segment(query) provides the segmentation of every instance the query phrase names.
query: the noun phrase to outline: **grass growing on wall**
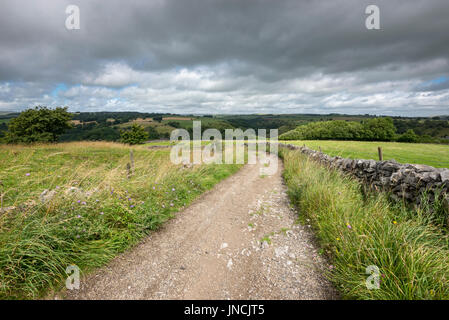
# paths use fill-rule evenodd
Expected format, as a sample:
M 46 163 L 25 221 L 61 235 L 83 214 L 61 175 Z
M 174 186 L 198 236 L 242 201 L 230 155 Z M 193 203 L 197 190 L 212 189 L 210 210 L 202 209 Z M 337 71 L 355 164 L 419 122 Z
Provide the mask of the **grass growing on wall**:
M 0 157 L 3 161 L 0 166 L 4 192 L 10 192 L 5 200 L 17 208 L 0 216 L 0 299 L 35 298 L 53 287 L 58 288 L 62 286 L 67 276 L 65 270 L 70 265 L 77 265 L 83 273 L 105 264 L 115 256 L 139 241 L 144 236 L 172 217 L 174 213 L 190 203 L 203 192 L 239 169 L 242 165 L 197 165 L 190 168 L 173 165 L 169 158 L 170 149 L 151 150 L 141 147 L 134 147 L 135 168 L 132 177 L 128 180 L 126 166 L 129 161 L 129 146 L 111 143 L 68 143 L 28 147 L 16 146 L 1 149 Z M 56 190 L 56 195 L 43 205 L 38 198 L 43 189 Z M 66 192 L 70 187 L 79 188 L 79 192 Z M 31 200 L 31 204 L 23 208 L 19 206 Z
M 384 194 L 363 196 L 359 182 L 312 162 L 304 155 L 298 152 L 282 148 L 281 153 L 285 167 L 284 175 L 292 202 L 298 208 L 300 219 L 309 220 L 325 252 L 331 260 L 332 267 L 329 271 L 330 278 L 345 298 L 354 299 L 449 299 L 449 244 L 447 232 L 441 225 L 437 225 L 429 209 L 408 210 L 402 204 L 392 205 Z M 378 267 L 380 272 L 380 288 L 369 290 L 366 285 L 367 276 L 366 268 L 372 265 Z

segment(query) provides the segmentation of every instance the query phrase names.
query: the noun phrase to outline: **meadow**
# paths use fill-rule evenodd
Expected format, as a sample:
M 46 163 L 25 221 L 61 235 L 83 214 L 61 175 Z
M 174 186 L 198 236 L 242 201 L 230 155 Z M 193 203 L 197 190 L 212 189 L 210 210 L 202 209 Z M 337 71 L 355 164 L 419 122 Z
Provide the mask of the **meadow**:
M 378 147 L 382 147 L 384 160 L 389 160 L 393 159 L 401 163 L 424 164 L 440 168 L 449 168 L 449 145 L 429 144 L 408 143 L 388 142 L 343 141 L 315 140 L 305 140 L 303 141 L 286 141 L 282 142 L 301 146 L 304 145 L 318 151 L 320 147 L 323 152 L 332 156 L 338 156 L 355 159 L 371 159 L 378 160 Z
M 118 254 L 135 244 L 143 237 L 169 219 L 178 211 L 188 205 L 202 193 L 238 170 L 242 165 L 197 165 L 190 167 L 172 164 L 169 158 L 170 148 L 150 149 L 146 146 L 133 146 L 134 166 L 132 175 L 128 176 L 127 165 L 130 161 L 130 147 L 122 144 L 99 142 L 77 142 L 69 143 L 27 146 L 0 146 L 0 176 L 4 210 L 0 214 L 0 299 L 35 298 L 44 295 L 51 289 L 59 290 L 67 277 L 65 270 L 70 265 L 77 265 L 83 273 L 105 264 Z M 42 195 L 43 190 L 48 190 L 46 194 Z
M 399 202 L 391 203 L 386 193 L 366 192 L 359 182 L 334 170 L 328 169 L 312 161 L 298 151 L 292 151 L 282 147 L 280 154 L 284 161 L 284 176 L 292 204 L 298 209 L 300 223 L 311 225 L 322 248 L 320 253 L 328 258 L 332 264 L 326 274 L 345 299 L 449 299 L 449 279 L 447 275 L 449 268 L 449 239 L 446 221 L 447 215 L 440 202 L 430 206 L 428 202 L 418 208 L 411 209 Z M 373 287 L 369 288 L 366 283 L 368 279 Z

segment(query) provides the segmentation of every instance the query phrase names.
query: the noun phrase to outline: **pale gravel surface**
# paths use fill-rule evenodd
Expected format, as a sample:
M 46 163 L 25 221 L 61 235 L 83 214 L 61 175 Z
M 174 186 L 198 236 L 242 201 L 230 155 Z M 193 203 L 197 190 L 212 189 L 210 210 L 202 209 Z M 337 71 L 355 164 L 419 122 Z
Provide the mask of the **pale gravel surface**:
M 282 164 L 280 161 L 278 173 L 272 176 L 259 176 L 260 165 L 247 165 L 234 175 L 220 183 L 190 206 L 177 214 L 176 218 L 166 223 L 160 230 L 153 233 L 133 249 L 119 256 L 106 266 L 81 279 L 81 289 L 61 293 L 55 298 L 76 299 L 336 299 L 337 295 L 331 284 L 323 276 L 323 272 L 330 267 L 319 254 L 309 227 L 295 224 L 296 216 L 290 206 L 281 175 Z M 270 243 L 261 241 L 267 235 Z

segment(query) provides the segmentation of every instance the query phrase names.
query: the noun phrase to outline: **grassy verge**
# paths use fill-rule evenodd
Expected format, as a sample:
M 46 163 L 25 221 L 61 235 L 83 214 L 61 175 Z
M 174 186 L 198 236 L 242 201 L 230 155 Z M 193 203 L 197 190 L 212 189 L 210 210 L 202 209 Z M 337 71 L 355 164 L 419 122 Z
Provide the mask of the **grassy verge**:
M 284 160 L 285 169 L 284 175 L 292 202 L 299 209 L 300 217 L 312 225 L 325 253 L 331 261 L 332 267 L 329 271 L 330 278 L 345 298 L 354 299 L 449 299 L 449 247 L 448 234 L 437 221 L 428 209 L 409 210 L 401 204 L 392 205 L 384 194 L 371 194 L 367 196 L 362 194 L 360 184 L 354 180 L 312 162 L 298 152 L 282 148 L 280 152 Z M 369 290 L 366 285 L 367 277 L 366 268 L 372 265 L 378 267 L 380 272 L 380 288 Z
M 126 166 L 129 161 L 129 147 L 111 143 L 70 143 L 29 147 L 14 146 L 2 149 L 0 155 L 2 161 L 0 167 L 6 203 L 16 208 L 0 215 L 0 298 L 37 298 L 51 288 L 57 289 L 62 286 L 67 276 L 64 272 L 69 265 L 77 265 L 83 273 L 105 264 L 118 254 L 136 243 L 147 234 L 172 217 L 174 213 L 190 203 L 202 193 L 239 169 L 240 165 L 197 165 L 190 168 L 173 165 L 169 158 L 170 149 L 152 150 L 141 147 L 134 147 L 135 168 L 133 175 L 128 180 Z M 54 191 L 54 196 L 43 204 L 38 198 L 44 188 Z

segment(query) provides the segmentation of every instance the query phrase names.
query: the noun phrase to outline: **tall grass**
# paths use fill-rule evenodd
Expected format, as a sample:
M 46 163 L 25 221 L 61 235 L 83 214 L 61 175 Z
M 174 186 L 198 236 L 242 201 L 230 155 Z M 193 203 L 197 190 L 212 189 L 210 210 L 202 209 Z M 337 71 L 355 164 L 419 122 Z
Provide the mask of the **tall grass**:
M 354 299 L 449 299 L 449 245 L 447 229 L 440 225 L 436 225 L 429 208 L 410 210 L 400 203 L 396 204 L 390 203 L 385 194 L 374 194 L 363 195 L 361 185 L 356 181 L 335 171 L 323 167 L 313 162 L 297 151 L 293 151 L 282 148 L 281 153 L 285 166 L 284 176 L 287 183 L 292 201 L 299 211 L 300 218 L 312 225 L 321 244 L 332 265 L 328 275 L 345 298 Z M 366 282 L 368 275 L 365 269 L 371 265 L 377 266 L 381 272 L 379 289 L 368 289 Z
M 37 298 L 52 288 L 57 289 L 62 286 L 66 277 L 65 270 L 70 265 L 77 265 L 83 273 L 105 264 L 115 256 L 136 243 L 144 236 L 172 217 L 175 212 L 187 205 L 200 194 L 239 169 L 240 165 L 198 165 L 191 168 L 173 165 L 169 158 L 169 150 L 150 150 L 140 147 L 134 149 L 135 166 L 133 175 L 128 180 L 126 166 L 129 159 L 129 147 L 117 144 L 91 143 L 73 143 L 30 147 L 17 147 L 1 150 L 3 159 L 9 158 L 16 169 L 11 171 L 3 162 L 1 167 L 6 187 L 24 189 L 8 199 L 17 208 L 0 216 L 0 299 Z M 56 194 L 49 202 L 41 203 L 38 197 L 43 188 L 55 190 Z M 73 192 L 66 192 L 71 187 L 80 188 Z M 24 174 L 31 171 L 30 177 Z M 25 201 L 27 206 L 20 206 Z

